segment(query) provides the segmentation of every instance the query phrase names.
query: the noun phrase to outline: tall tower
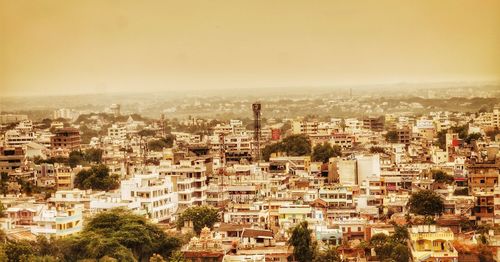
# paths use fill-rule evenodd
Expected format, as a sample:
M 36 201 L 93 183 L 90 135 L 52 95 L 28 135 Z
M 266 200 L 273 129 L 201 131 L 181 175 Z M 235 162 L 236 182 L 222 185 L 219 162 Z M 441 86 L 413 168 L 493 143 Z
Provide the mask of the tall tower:
M 256 102 L 252 104 L 252 108 L 254 117 L 254 150 L 255 160 L 260 161 L 260 153 L 261 155 L 260 148 L 261 128 L 261 104 L 260 102 Z

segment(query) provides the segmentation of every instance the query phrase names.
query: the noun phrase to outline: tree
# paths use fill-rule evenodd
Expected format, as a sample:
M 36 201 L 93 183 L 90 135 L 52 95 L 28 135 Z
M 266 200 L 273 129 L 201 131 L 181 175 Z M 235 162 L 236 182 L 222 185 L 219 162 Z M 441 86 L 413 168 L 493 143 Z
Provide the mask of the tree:
M 152 150 L 153 151 L 162 151 L 164 147 L 165 148 L 170 148 L 173 146 L 174 140 L 174 136 L 172 135 L 168 135 L 164 138 L 148 141 L 148 149 Z
M 385 153 L 385 149 L 382 147 L 381 147 L 374 146 L 370 147 L 370 153 Z
M 339 156 L 341 156 L 341 150 L 340 146 L 336 145 L 332 146 L 328 143 L 326 142 L 323 144 L 318 144 L 314 147 L 312 155 L 312 160 L 324 163 L 328 162 L 329 158 Z
M 288 244 L 294 246 L 293 255 L 295 260 L 301 262 L 311 262 L 314 254 L 314 250 L 312 246 L 312 240 L 311 236 L 312 230 L 309 229 L 307 221 L 303 221 L 291 230 L 291 236 L 288 241 Z
M 464 139 L 467 144 L 471 144 L 472 141 L 476 141 L 481 139 L 482 138 L 482 134 L 480 133 L 473 133 L 471 134 L 470 134 Z
M 265 160 L 268 161 L 272 153 L 283 152 L 290 156 L 303 156 L 311 154 L 311 143 L 309 139 L 306 135 L 292 135 L 287 137 L 280 142 L 268 145 L 262 150 L 262 155 Z
M 336 248 L 332 246 L 329 246 L 327 250 L 320 252 L 314 256 L 313 262 L 340 262 L 342 261 L 338 253 Z
M 444 207 L 444 203 L 442 199 L 438 194 L 433 191 L 429 190 L 423 190 L 416 193 L 411 194 L 409 201 L 410 212 L 418 215 L 422 215 L 428 217 L 428 216 L 439 215 L 443 213 Z
M 137 134 L 142 137 L 142 136 L 146 137 L 151 136 L 155 136 L 156 132 L 154 130 L 142 129 L 144 130 L 140 130 Z
M 432 177 L 434 180 L 434 181 L 438 183 L 451 184 L 454 182 L 454 177 L 450 175 L 449 175 L 444 172 L 440 170 L 433 170 L 432 173 Z
M 5 197 L 8 192 L 8 187 L 9 177 L 8 173 L 4 172 L 1 172 L 0 175 L 0 190 L 1 194 Z
M 63 245 L 65 250 L 63 257 L 68 261 L 76 261 L 80 259 L 100 259 L 107 257 L 115 259 L 119 261 L 146 261 L 155 254 L 157 254 L 163 257 L 168 257 L 181 246 L 179 239 L 167 235 L 162 229 L 146 220 L 144 217 L 136 215 L 125 209 L 113 209 L 113 210 L 100 213 L 91 219 L 80 234 L 65 241 L 68 241 Z
M 21 261 L 23 255 L 24 256 L 35 255 L 36 251 L 35 247 L 32 242 L 26 240 L 22 240 L 20 241 L 12 242 L 8 242 L 5 246 L 5 252 L 9 261 Z
M 91 163 L 95 163 L 98 164 L 102 162 L 102 160 L 103 150 L 101 149 L 90 148 L 86 150 L 84 156 L 85 156 L 85 160 Z
M 398 141 L 398 136 L 397 131 L 388 131 L 385 136 L 386 140 L 391 143 L 397 143 Z
M 208 206 L 194 206 L 188 208 L 182 212 L 177 220 L 176 224 L 178 229 L 182 228 L 185 222 L 191 221 L 193 224 L 193 230 L 199 235 L 201 231 L 205 226 L 213 229 L 213 225 L 220 220 L 218 210 L 212 207 Z
M 102 164 L 98 165 L 93 165 L 90 169 L 86 170 L 82 170 L 76 174 L 74 182 L 75 186 L 80 189 L 87 189 L 102 190 L 106 191 L 111 190 L 118 188 L 119 184 L 119 175 L 110 175 L 108 167 Z
M 77 166 L 77 165 L 81 165 L 84 163 L 85 159 L 85 155 L 80 151 L 72 151 L 69 153 L 68 162 L 69 166 L 73 168 Z

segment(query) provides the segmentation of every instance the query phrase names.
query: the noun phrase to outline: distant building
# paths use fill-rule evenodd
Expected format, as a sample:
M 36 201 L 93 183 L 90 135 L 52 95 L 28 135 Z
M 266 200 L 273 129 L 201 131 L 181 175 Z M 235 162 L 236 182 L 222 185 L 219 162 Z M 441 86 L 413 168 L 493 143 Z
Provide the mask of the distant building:
M 24 120 L 28 120 L 28 116 L 26 115 L 21 115 L 7 114 L 3 114 L 1 115 L 0 116 L 0 124 L 7 124 L 20 122 Z
M 0 172 L 12 173 L 13 171 L 22 166 L 25 158 L 24 151 L 21 147 L 0 147 Z
M 51 138 L 51 148 L 54 149 L 61 149 L 76 150 L 80 149 L 81 141 L 80 133 L 78 129 L 72 128 L 61 128 L 63 129 L 58 129 L 55 131 L 55 135 Z

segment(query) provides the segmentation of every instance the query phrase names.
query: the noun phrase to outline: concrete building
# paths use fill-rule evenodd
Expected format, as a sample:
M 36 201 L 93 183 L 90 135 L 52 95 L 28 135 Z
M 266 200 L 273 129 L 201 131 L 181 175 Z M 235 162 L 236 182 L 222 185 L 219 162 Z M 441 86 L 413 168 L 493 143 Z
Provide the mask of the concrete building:
M 188 159 L 184 160 L 181 160 L 178 165 L 173 165 L 171 161 L 160 161 L 159 171 L 160 175 L 170 177 L 173 184 L 173 190 L 178 193 L 179 210 L 183 210 L 193 205 L 202 205 L 206 204 L 207 198 L 207 194 L 206 192 L 208 188 L 206 171 L 207 171 L 206 167 L 204 164 L 204 160 L 193 160 Z
M 178 196 L 174 189 L 174 185 L 171 177 L 164 177 L 157 174 L 136 174 L 131 178 L 126 180 L 122 180 L 120 187 L 121 199 L 127 201 L 135 201 L 139 202 L 142 210 L 145 210 L 149 218 L 154 222 L 166 221 L 168 222 L 172 220 L 172 216 L 177 212 L 178 206 Z
M 55 130 L 55 136 L 51 137 L 51 148 L 54 149 L 61 149 L 76 150 L 80 149 L 81 139 L 79 130 L 78 130 L 74 128 L 64 128 L 60 129 Z

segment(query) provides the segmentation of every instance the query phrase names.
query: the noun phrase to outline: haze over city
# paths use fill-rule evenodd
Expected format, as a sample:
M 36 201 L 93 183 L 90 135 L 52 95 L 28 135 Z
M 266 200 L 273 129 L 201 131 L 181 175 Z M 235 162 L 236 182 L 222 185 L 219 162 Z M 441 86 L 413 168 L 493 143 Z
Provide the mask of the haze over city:
M 46 95 L 213 89 L 262 88 L 279 88 L 296 87 L 389 84 L 399 83 L 468 82 L 499 82 L 500 76 L 500 1 L 467 1 L 461 0 L 427 1 L 317 1 L 310 3 L 303 1 L 156 1 L 18 1 L 0 0 L 0 96 Z

